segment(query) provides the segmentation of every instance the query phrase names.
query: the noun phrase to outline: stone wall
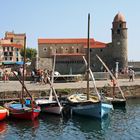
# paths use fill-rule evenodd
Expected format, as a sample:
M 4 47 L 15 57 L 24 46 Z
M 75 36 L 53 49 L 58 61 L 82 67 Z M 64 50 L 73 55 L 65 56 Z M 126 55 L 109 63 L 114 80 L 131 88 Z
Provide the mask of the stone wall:
M 126 99 L 133 98 L 140 98 L 140 86 L 136 85 L 134 86 L 125 86 L 121 87 L 121 88 L 125 95 Z M 20 96 L 21 92 L 16 91 L 12 92 L 6 91 L 8 92 L 1 92 L 0 95 L 0 101 L 1 103 L 6 101 L 15 99 L 18 100 Z M 86 94 L 86 90 L 85 88 L 81 88 L 79 89 L 59 89 L 61 90 L 57 89 L 56 91 L 58 96 L 65 97 L 73 93 L 80 93 L 85 92 Z M 41 97 L 43 98 L 47 96 L 49 96 L 49 90 L 40 90 L 36 91 L 30 91 L 30 94 L 35 98 L 41 98 Z M 112 87 L 108 86 L 106 87 L 98 88 L 99 91 L 104 91 L 104 95 L 109 96 L 112 94 Z M 116 91 L 118 94 L 117 96 L 120 97 L 120 93 L 119 93 L 117 88 Z M 28 97 L 28 95 L 26 94 L 23 96 Z M 92 90 L 93 91 L 92 87 L 90 90 L 90 91 Z

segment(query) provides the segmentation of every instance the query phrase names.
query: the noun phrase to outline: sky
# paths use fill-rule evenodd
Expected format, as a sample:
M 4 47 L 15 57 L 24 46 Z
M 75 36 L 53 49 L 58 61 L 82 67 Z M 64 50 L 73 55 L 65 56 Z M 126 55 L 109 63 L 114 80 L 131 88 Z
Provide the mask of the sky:
M 140 45 L 139 41 L 140 31 L 140 0 L 81 0 L 0 0 L 0 38 L 3 38 L 6 31 L 13 31 L 16 33 L 26 33 L 27 39 L 27 46 L 33 48 L 37 48 L 38 44 L 37 43 L 38 38 L 87 38 L 87 25 L 88 13 L 90 13 L 91 20 L 90 25 L 91 26 L 90 31 L 90 37 L 94 38 L 95 40 L 100 41 L 107 43 L 111 42 L 111 34 L 112 22 L 116 14 L 120 12 L 124 15 L 127 23 L 128 33 L 128 57 L 129 61 L 140 61 Z

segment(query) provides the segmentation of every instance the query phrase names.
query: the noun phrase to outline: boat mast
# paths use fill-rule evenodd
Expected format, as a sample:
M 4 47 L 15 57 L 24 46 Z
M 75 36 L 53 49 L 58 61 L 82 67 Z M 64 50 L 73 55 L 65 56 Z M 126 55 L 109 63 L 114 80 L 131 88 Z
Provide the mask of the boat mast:
M 23 82 L 22 89 L 22 97 L 21 95 L 22 101 L 22 107 L 23 105 L 23 98 L 24 92 L 24 88 L 23 84 L 24 86 L 25 77 L 24 72 L 25 74 L 25 68 L 26 54 L 26 36 L 25 34 L 24 41 L 24 48 L 23 52 L 24 50 L 23 61 L 23 71 L 22 75 L 23 73 L 22 80 L 22 84 Z
M 87 100 L 89 100 L 89 81 L 90 67 L 90 14 L 88 14 L 88 32 L 87 45 Z

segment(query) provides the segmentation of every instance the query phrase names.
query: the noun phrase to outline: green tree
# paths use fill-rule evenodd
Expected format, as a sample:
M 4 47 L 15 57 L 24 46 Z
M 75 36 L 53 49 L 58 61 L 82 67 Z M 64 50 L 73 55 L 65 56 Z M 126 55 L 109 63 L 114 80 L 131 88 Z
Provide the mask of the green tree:
M 36 57 L 36 53 L 37 53 L 36 49 L 32 48 L 28 48 L 27 46 L 26 51 L 26 58 L 30 59 L 30 60 L 35 57 Z M 24 48 L 23 50 L 22 48 L 20 53 L 23 58 L 24 55 Z

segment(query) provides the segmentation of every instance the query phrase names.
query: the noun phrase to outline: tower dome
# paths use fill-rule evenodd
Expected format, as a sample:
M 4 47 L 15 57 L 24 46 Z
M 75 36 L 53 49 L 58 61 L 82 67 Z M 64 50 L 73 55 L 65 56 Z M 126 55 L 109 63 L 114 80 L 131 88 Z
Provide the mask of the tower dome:
M 113 22 L 121 22 L 119 21 L 124 22 L 125 22 L 125 18 L 123 14 L 119 12 L 114 18 Z

